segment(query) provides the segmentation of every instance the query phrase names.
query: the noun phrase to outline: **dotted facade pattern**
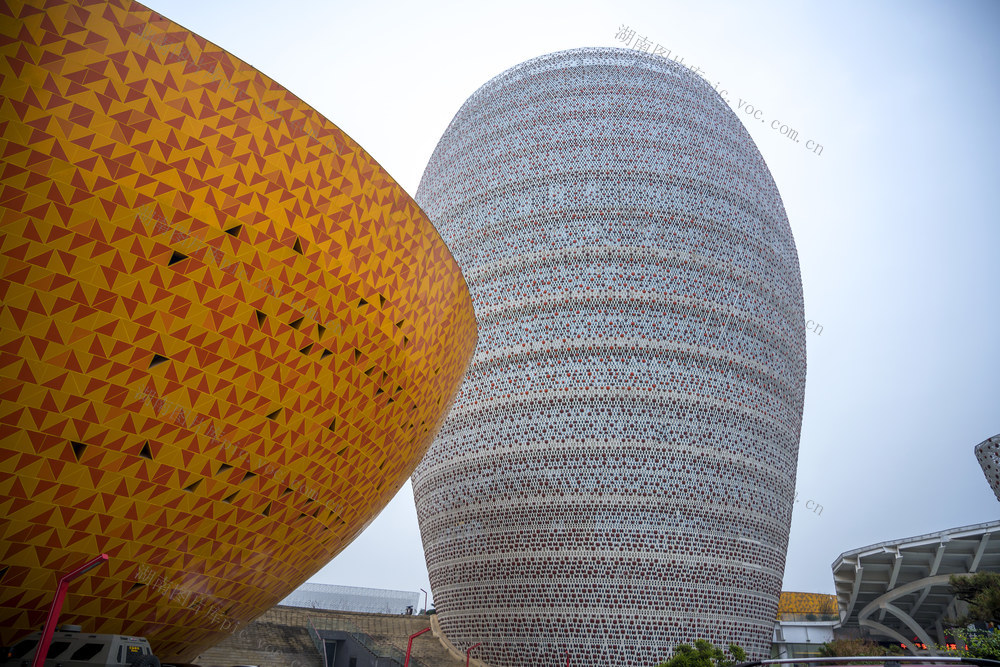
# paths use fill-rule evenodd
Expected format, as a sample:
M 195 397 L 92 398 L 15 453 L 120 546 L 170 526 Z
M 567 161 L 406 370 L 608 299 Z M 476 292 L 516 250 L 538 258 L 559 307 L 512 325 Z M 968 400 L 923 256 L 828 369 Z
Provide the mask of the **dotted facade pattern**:
M 990 486 L 999 501 L 1000 499 L 1000 433 L 982 442 L 975 447 L 975 454 Z
M 778 191 L 749 134 L 711 86 L 672 61 L 627 49 L 570 50 L 529 60 L 494 78 L 469 98 L 444 133 L 425 170 L 417 197 L 463 268 L 479 322 L 479 346 L 458 397 L 438 437 L 411 477 L 431 583 L 443 632 L 461 649 L 482 641 L 476 655 L 495 667 L 562 664 L 568 651 L 574 664 L 651 665 L 668 656 L 674 645 L 702 637 L 721 644 L 736 642 L 757 658 L 768 654 L 783 572 L 792 509 L 806 367 L 804 310 L 797 254 Z
M 85 631 L 147 636 L 159 657 L 183 663 L 277 603 L 345 547 L 393 497 L 425 452 L 457 390 L 476 343 L 476 323 L 465 280 L 439 234 L 403 189 L 354 141 L 281 86 L 233 56 L 135 2 L 9 1 L 0 6 L 0 495 L 0 642 L 7 646 L 42 625 L 59 577 L 104 551 L 111 560 L 72 583 L 60 622 L 80 624 Z

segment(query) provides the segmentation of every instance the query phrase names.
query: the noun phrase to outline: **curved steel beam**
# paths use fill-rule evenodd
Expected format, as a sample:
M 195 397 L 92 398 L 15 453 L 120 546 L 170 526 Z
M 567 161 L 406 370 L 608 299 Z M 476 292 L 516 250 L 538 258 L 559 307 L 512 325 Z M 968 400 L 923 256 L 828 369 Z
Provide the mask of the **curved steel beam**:
M 951 576 L 966 577 L 972 575 L 968 573 L 949 575 L 938 575 L 927 577 L 911 582 L 892 590 L 887 591 L 873 600 L 858 612 L 859 625 L 873 628 L 894 638 L 898 638 L 902 636 L 880 623 L 869 619 L 875 612 L 884 609 L 889 611 L 914 632 L 921 642 L 930 646 L 934 644 L 925 630 L 908 614 L 891 603 L 895 600 L 917 591 L 925 591 L 935 586 L 948 585 Z M 901 642 L 909 647 L 913 642 L 904 638 Z

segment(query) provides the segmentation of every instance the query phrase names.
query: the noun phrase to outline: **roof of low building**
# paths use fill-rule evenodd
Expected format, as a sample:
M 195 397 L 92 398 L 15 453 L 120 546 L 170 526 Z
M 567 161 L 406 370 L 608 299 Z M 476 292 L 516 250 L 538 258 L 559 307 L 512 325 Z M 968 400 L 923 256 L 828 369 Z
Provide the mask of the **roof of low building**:
M 832 565 L 839 610 L 842 626 L 862 626 L 875 633 L 911 645 L 916 639 L 925 644 L 944 643 L 942 628 L 949 619 L 959 615 L 949 583 L 950 576 L 989 571 L 1000 572 L 1000 521 L 993 521 L 870 545 L 841 554 Z

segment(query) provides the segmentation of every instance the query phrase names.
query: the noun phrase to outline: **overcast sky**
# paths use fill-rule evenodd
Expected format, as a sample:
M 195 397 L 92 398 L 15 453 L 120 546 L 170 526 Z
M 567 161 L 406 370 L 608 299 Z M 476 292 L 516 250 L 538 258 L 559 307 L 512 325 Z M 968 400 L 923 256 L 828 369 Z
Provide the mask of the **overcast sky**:
M 1000 157 L 1000 2 L 637 2 L 548 2 L 512 0 L 495 3 L 151 0 L 145 4 L 246 61 L 288 88 L 360 143 L 412 196 L 435 145 L 458 108 L 478 87 L 507 68 L 544 53 L 583 46 L 623 46 L 616 36 L 622 25 L 694 66 L 726 96 L 761 150 L 781 193 L 799 252 L 807 316 L 823 329 L 808 333 L 808 374 L 793 521 L 784 590 L 833 593 L 831 564 L 841 552 L 870 544 L 1000 518 L 1000 509 L 973 455 L 973 446 L 1000 431 Z M 352 545 L 313 578 L 313 582 L 408 590 L 429 589 L 410 484 L 406 484 L 389 506 Z M 798 143 L 781 134 L 781 124 L 798 132 Z

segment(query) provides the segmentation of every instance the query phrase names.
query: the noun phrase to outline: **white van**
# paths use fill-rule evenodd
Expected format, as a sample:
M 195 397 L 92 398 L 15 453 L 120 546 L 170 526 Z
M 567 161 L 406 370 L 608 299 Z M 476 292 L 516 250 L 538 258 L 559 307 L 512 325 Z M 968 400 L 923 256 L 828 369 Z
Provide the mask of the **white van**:
M 79 626 L 63 626 L 54 634 L 44 663 L 45 667 L 85 667 L 108 666 L 160 667 L 160 660 L 154 655 L 147 639 L 133 636 L 81 633 Z M 13 646 L 0 663 L 0 667 L 30 667 L 33 663 L 36 647 L 42 635 L 40 631 L 30 635 Z

